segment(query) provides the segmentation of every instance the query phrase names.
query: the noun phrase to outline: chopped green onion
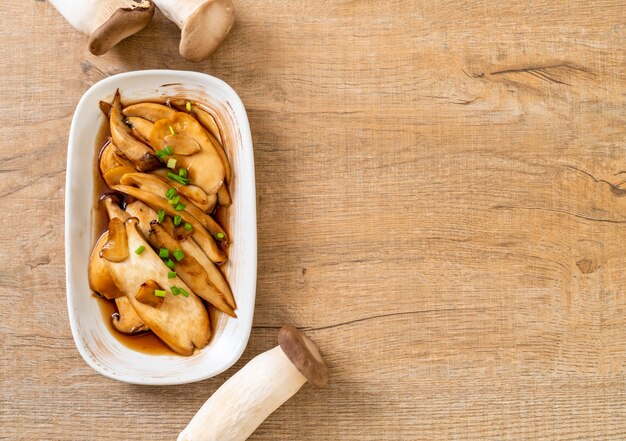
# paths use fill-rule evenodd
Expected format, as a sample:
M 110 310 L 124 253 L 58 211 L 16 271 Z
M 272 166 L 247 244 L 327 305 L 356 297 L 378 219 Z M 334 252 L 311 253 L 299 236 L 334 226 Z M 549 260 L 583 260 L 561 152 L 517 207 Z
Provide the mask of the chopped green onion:
M 167 126 L 169 127 L 169 132 L 170 130 L 171 135 L 175 135 L 176 134 L 173 127 L 170 125 L 171 126 Z
M 179 249 L 176 249 L 173 253 L 174 258 L 178 261 L 180 262 L 185 256 L 183 252 Z
M 177 205 L 180 201 L 180 196 L 178 195 L 169 200 L 169 203 L 172 205 Z
M 163 158 L 166 156 L 168 156 L 168 153 L 166 149 L 164 149 L 156 151 L 156 155 L 160 158 L 162 159 Z
M 166 150 L 167 154 L 168 155 L 172 155 L 173 153 L 173 147 L 168 145 L 169 146 L 165 146 L 164 149 Z
M 188 231 L 192 231 L 193 228 L 191 224 L 187 222 L 185 222 L 184 227 L 185 230 Z
M 166 291 L 162 290 L 155 290 L 154 293 L 155 296 L 160 297 L 165 297 L 166 295 Z
M 175 226 L 179 226 L 181 224 L 182 220 L 182 216 L 178 215 L 175 215 L 173 219 L 173 221 Z
M 189 295 L 189 294 L 186 290 L 182 288 L 178 288 L 180 295 L 181 293 L 184 297 L 188 297 Z
M 168 279 L 172 279 L 177 277 L 177 273 L 172 271 L 170 272 L 168 272 Z
M 164 221 L 165 217 L 165 211 L 162 209 L 160 209 L 158 213 L 157 218 L 158 223 L 162 223 Z
M 192 105 L 190 101 L 187 101 L 186 105 L 186 109 L 189 113 L 192 109 Z
M 222 239 L 226 236 L 223 233 L 219 232 L 218 232 L 216 236 L 217 236 L 218 239 Z
M 187 178 L 188 174 L 187 169 L 186 169 L 182 167 L 179 170 L 178 175 L 183 178 Z
M 144 245 L 140 245 L 135 251 L 135 253 L 139 255 L 145 250 L 145 246 Z
M 173 188 L 169 188 L 166 193 L 166 194 L 167 199 L 172 199 L 176 194 L 176 190 Z
M 168 258 L 169 256 L 169 250 L 165 248 L 160 248 L 159 252 L 159 256 L 164 259 Z
M 174 207 L 176 211 L 183 211 L 185 209 L 186 205 L 182 203 L 179 203 Z
M 175 266 L 175 262 L 168 258 L 164 261 L 167 267 L 174 271 Z
M 180 293 L 180 288 L 179 288 L 175 286 L 171 286 L 171 291 L 174 296 L 178 296 Z
M 176 168 L 177 160 L 174 158 L 169 158 L 167 164 L 167 168 L 174 169 Z
M 168 179 L 175 181 L 183 185 L 187 185 L 189 184 L 189 180 L 190 179 L 181 177 L 174 173 L 170 172 L 168 172 L 167 175 Z

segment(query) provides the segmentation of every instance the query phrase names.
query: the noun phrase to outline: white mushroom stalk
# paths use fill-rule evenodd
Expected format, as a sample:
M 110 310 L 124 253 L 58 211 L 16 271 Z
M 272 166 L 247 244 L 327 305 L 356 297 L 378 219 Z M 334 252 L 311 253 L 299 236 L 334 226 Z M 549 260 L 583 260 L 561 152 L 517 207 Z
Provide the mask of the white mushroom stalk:
M 90 36 L 89 43 L 89 51 L 95 55 L 102 55 L 124 39 L 140 31 L 149 23 L 154 13 L 154 4 L 149 0 L 51 0 L 52 4 L 75 29 L 84 34 Z
M 328 370 L 317 348 L 312 342 L 293 327 L 285 326 L 278 333 L 279 346 L 263 353 L 254 358 L 220 387 L 205 403 L 178 437 L 178 441 L 242 441 L 247 439 L 266 418 L 292 396 L 308 381 L 315 386 L 322 387 L 328 382 Z
M 227 36 L 234 22 L 234 6 L 231 0 L 155 0 L 156 5 L 165 16 L 176 24 L 181 30 L 181 38 L 179 48 L 180 54 L 187 60 L 197 62 L 208 58 L 218 47 Z

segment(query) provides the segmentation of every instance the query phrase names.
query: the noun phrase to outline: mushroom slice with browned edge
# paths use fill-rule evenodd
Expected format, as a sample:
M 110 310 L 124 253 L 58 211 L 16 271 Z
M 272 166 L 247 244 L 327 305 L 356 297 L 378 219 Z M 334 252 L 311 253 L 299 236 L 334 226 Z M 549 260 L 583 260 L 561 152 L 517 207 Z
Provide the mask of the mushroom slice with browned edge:
M 169 103 L 180 111 L 186 111 L 193 115 L 196 119 L 205 129 L 224 166 L 225 172 L 225 179 L 227 183 L 230 183 L 232 174 L 230 163 L 223 147 L 219 128 L 214 118 L 210 113 L 189 101 L 178 99 L 173 99 Z
M 161 169 L 157 170 L 154 170 L 151 174 L 159 176 L 178 192 L 178 193 L 187 198 L 206 213 L 211 213 L 214 209 L 217 203 L 217 195 L 208 195 L 199 187 L 191 184 L 187 185 L 184 185 L 178 182 L 171 180 L 167 181 L 167 174 L 170 169 Z
M 179 111 L 183 112 L 186 111 L 194 116 L 207 131 L 212 135 L 221 143 L 221 136 L 219 128 L 214 117 L 207 111 L 199 107 L 197 104 L 187 100 L 174 98 L 169 101 L 169 104 Z
M 123 185 L 134 186 L 141 189 L 155 194 L 159 196 L 164 196 L 170 187 L 167 183 L 155 175 L 143 173 L 130 173 L 123 176 L 119 182 Z M 209 215 L 181 195 L 178 201 L 184 205 L 184 210 L 188 215 L 192 216 L 205 227 L 212 236 L 224 244 L 228 244 L 228 238 L 226 233 L 220 225 Z
M 103 246 L 108 240 L 108 232 L 104 232 L 95 245 L 90 257 L 88 267 L 88 277 L 90 289 L 110 300 L 124 295 L 115 284 L 110 274 L 105 260 L 100 257 L 100 252 Z
M 199 221 L 184 211 L 178 211 L 165 199 L 151 192 L 127 185 L 116 185 L 113 189 L 129 195 L 143 202 L 149 206 L 155 211 L 162 210 L 167 214 L 171 216 L 180 215 L 183 221 L 191 224 L 193 229 L 192 237 L 196 240 L 202 249 L 213 262 L 220 263 L 225 262 L 227 257 L 225 253 L 218 247 L 213 238 Z
M 185 240 L 178 240 L 185 255 L 193 257 L 202 267 L 206 273 L 210 282 L 219 292 L 223 294 L 228 304 L 233 310 L 237 308 L 235 300 L 229 285 L 221 272 L 207 256 L 193 238 L 189 238 Z M 131 216 L 138 218 L 139 222 L 139 227 L 144 236 L 148 238 L 151 227 L 151 222 L 157 218 L 157 213 L 138 199 L 126 205 L 126 212 Z M 162 224 L 166 232 L 171 236 L 175 237 L 173 222 L 167 217 Z
M 181 260 L 175 262 L 175 271 L 179 277 L 189 285 L 193 292 L 220 310 L 233 317 L 237 317 L 233 310 L 228 304 L 223 294 L 216 289 L 210 282 L 207 274 L 195 258 L 185 254 Z M 166 232 L 163 227 L 153 220 L 151 231 L 148 239 L 155 249 L 160 249 L 164 248 L 171 251 L 180 250 L 182 253 L 182 245 Z
M 145 0 L 50 0 L 53 5 L 75 29 L 89 36 L 89 51 L 95 55 L 101 55 L 107 52 L 122 40 L 138 32 L 148 25 L 155 11 L 154 5 L 151 1 Z
M 132 218 L 125 222 L 125 226 L 128 244 L 129 258 L 122 262 L 108 262 L 109 270 L 114 281 L 129 301 L 139 316 L 152 331 L 165 343 L 176 352 L 183 355 L 191 355 L 195 348 L 201 348 L 207 345 L 210 334 L 209 317 L 202 302 L 179 277 L 168 278 L 169 269 L 152 249 L 137 228 L 138 219 Z M 135 296 L 142 286 L 148 280 L 152 280 L 164 289 L 164 302 L 158 307 L 147 305 L 137 300 Z M 141 246 L 145 249 L 139 254 L 133 252 Z M 171 287 L 176 287 L 180 295 L 174 295 Z
M 147 102 L 140 102 L 142 103 L 133 104 L 124 108 L 122 112 L 127 117 L 139 117 L 153 123 L 160 119 L 169 118 L 173 117 L 177 110 L 162 104 Z
M 119 217 L 112 217 L 109 222 L 109 229 L 106 242 L 102 247 L 99 253 L 100 257 L 110 262 L 124 262 L 129 256 L 126 232 L 123 222 Z
M 149 145 L 149 139 L 153 126 L 151 122 L 145 119 L 138 117 L 127 117 L 126 120 L 131 128 L 131 134 L 140 141 L 144 143 Z
M 110 138 L 101 151 L 99 157 L 99 167 L 102 175 L 117 167 L 126 167 L 134 170 L 134 166 L 133 163 L 121 155 L 120 152 Z
M 208 194 L 215 194 L 223 184 L 225 175 L 225 170 L 219 155 L 203 127 L 191 116 L 182 112 L 176 112 L 172 118 L 161 119 L 155 122 L 150 138 L 150 143 L 152 147 L 158 150 L 164 149 L 168 144 L 169 140 L 179 135 L 185 135 L 186 139 L 192 139 L 200 146 L 201 151 L 191 155 L 182 155 L 176 154 L 172 157 L 177 160 L 177 167 L 186 168 L 189 182 L 200 187 Z
M 124 121 L 124 116 L 122 113 L 120 92 L 117 89 L 112 105 L 110 120 L 110 128 L 113 141 L 119 150 L 123 153 L 125 157 L 132 161 L 136 168 L 141 171 L 148 171 L 153 170 L 162 166 L 162 164 L 151 148 L 133 137 L 131 129 Z
M 148 331 L 149 329 L 133 308 L 129 301 L 124 295 L 115 299 L 117 310 L 118 311 L 111 316 L 113 327 L 119 332 L 130 335 Z

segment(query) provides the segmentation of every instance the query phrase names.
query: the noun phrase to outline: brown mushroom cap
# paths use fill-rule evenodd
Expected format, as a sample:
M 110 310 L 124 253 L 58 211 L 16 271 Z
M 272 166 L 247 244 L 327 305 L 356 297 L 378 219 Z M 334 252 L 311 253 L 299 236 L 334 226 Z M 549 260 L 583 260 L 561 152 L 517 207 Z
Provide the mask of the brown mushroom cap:
M 234 22 L 234 6 L 231 0 L 208 0 L 188 17 L 182 27 L 181 38 L 179 46 L 179 51 L 182 56 L 189 61 L 198 62 L 203 60 L 210 56 L 218 47 L 228 34 Z
M 323 387 L 327 384 L 329 376 L 328 369 L 318 349 L 312 341 L 292 326 L 283 326 L 278 333 L 278 341 L 281 348 L 292 363 L 307 379 L 311 384 L 317 387 Z
M 89 41 L 89 49 L 92 54 L 97 55 L 102 55 L 107 52 L 122 40 L 138 32 L 147 26 L 153 16 L 155 9 L 154 3 L 150 1 L 142 4 L 132 8 L 120 8 L 115 11 L 108 20 L 95 30 L 91 35 Z M 142 6 L 145 3 L 149 6 Z

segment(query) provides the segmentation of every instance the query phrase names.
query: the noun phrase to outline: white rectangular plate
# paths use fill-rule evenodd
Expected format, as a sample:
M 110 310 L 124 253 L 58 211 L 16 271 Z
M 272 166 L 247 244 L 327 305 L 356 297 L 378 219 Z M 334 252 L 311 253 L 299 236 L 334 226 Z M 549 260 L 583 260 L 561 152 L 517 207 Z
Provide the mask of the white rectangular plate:
M 202 380 L 223 372 L 237 361 L 245 349 L 251 330 L 255 301 L 257 258 L 255 179 L 252 143 L 247 115 L 240 99 L 231 87 L 215 77 L 195 72 L 160 70 L 149 70 L 119 74 L 105 79 L 92 86 L 79 101 L 72 122 L 69 136 L 65 204 L 65 235 L 67 302 L 71 327 L 75 343 L 84 360 L 99 373 L 113 379 L 134 384 L 161 385 L 181 384 Z M 91 296 L 88 281 L 88 261 L 93 242 L 92 213 L 94 190 L 93 166 L 97 133 L 104 119 L 98 104 L 100 100 L 110 101 L 118 87 L 125 102 L 179 95 L 204 103 L 217 112 L 224 135 L 224 146 L 232 163 L 233 179 L 230 188 L 233 200 L 228 228 L 231 238 L 228 261 L 225 265 L 225 272 L 238 306 L 236 320 L 220 314 L 213 339 L 208 346 L 189 357 L 170 355 L 152 355 L 135 351 L 125 346 L 112 335 L 103 319 L 98 302 Z

